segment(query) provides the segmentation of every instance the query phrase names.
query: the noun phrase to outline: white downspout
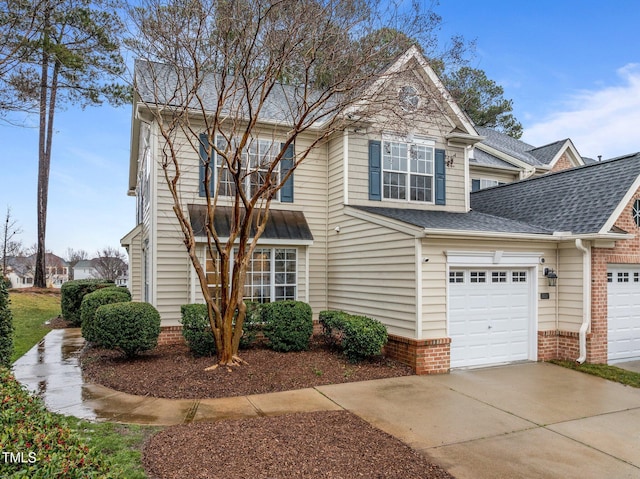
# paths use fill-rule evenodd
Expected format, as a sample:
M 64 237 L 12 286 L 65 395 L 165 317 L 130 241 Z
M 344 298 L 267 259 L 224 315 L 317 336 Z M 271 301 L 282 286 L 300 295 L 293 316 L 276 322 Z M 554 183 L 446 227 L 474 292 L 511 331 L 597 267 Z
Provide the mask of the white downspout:
M 579 332 L 579 341 L 580 355 L 576 361 L 580 364 L 584 363 L 587 357 L 586 338 L 587 332 L 590 326 L 591 320 L 591 272 L 590 249 L 584 246 L 581 239 L 576 239 L 575 242 L 576 248 L 583 253 L 583 320 Z

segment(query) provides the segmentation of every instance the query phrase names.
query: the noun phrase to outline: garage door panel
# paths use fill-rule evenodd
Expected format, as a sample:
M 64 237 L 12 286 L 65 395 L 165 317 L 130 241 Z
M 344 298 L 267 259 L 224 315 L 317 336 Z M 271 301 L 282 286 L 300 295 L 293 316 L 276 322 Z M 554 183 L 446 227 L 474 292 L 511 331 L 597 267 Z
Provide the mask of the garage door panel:
M 449 283 L 449 334 L 452 340 L 451 347 L 451 367 L 473 367 L 529 359 L 531 314 L 531 286 L 527 280 L 530 276 L 528 271 L 519 270 L 516 275 L 512 269 L 485 271 L 486 283 L 472 283 L 471 280 L 483 274 L 477 270 L 467 268 L 464 272 L 464 282 Z
M 640 359 L 640 265 L 617 265 L 608 267 L 608 358 L 609 362 Z

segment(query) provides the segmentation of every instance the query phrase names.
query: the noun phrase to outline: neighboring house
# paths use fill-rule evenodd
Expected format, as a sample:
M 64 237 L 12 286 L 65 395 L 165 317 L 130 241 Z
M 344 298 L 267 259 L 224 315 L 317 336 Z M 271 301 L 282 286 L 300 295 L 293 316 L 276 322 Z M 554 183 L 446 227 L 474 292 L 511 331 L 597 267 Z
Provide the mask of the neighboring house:
M 33 287 L 35 271 L 35 262 L 36 254 L 25 257 L 21 256 L 7 257 L 7 270 L 6 275 L 11 282 L 12 288 L 22 288 Z M 68 265 L 63 259 L 52 253 L 46 253 L 45 257 L 46 273 L 46 286 L 49 288 L 60 288 L 62 284 L 68 280 Z
M 99 263 L 99 258 L 94 258 L 90 260 L 81 260 L 73 267 L 74 275 L 74 279 L 78 280 L 83 279 L 92 279 L 101 277 L 99 268 L 95 266 Z M 116 258 L 110 258 L 110 259 L 119 263 L 124 270 L 115 279 L 115 283 L 117 286 L 128 287 L 128 272 L 126 263 Z
M 97 273 L 94 264 L 94 260 L 79 260 L 73 268 L 73 274 L 74 280 L 88 279 L 92 279 L 96 277 Z
M 440 113 L 415 119 L 417 126 L 413 131 L 393 131 L 370 122 L 335 135 L 296 169 L 292 188 L 271 205 L 270 222 L 254 254 L 245 289 L 246 297 L 263 301 L 294 299 L 309 302 L 315 314 L 328 308 L 371 316 L 383 322 L 390 333 L 386 353 L 413 366 L 418 373 L 440 373 L 453 368 L 563 358 L 603 362 L 640 357 L 640 154 L 558 172 L 554 170 L 584 164 L 569 139 L 539 149 L 515 140 L 508 155 L 505 137 L 474 126 L 454 102 L 418 50 L 411 49 L 395 63 L 412 67 L 412 74 L 398 84 L 383 85 L 389 89 L 419 91 L 418 101 L 438 102 Z M 167 336 L 179 326 L 181 304 L 203 301 L 200 290 L 184 247 L 159 161 L 162 145 L 156 126 L 144 113 L 140 97 L 134 105 L 129 194 L 138 196 L 137 226 L 120 241 L 129 253 L 129 284 L 134 300 L 150 302 L 159 309 Z M 203 204 L 197 157 L 185 156 L 183 164 L 192 166 L 181 187 L 195 232 L 203 230 Z M 511 169 L 513 174 L 503 181 L 532 178 L 472 193 L 473 180 Z M 224 237 L 225 216 L 229 214 L 224 195 L 219 195 L 218 232 Z M 204 240 L 201 234 L 201 259 L 206 264 Z M 278 134 L 277 126 L 266 127 L 270 137 Z M 296 140 L 299 146 L 310 139 L 303 134 Z
M 475 144 L 469 156 L 469 169 L 472 192 L 482 189 L 570 168 L 585 165 L 585 160 L 581 157 L 570 139 L 561 140 L 541 147 L 535 147 L 505 134 L 488 128 L 476 127 L 477 132 L 485 138 L 481 141 Z

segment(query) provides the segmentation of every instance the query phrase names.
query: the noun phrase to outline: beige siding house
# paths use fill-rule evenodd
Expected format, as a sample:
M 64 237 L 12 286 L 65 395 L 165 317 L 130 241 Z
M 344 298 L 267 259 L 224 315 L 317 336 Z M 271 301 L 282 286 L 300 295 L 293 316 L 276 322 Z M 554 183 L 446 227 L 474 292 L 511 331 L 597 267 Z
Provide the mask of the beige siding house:
M 245 288 L 247 297 L 261 301 L 296 299 L 310 303 L 315 315 L 324 309 L 338 309 L 374 317 L 386 325 L 390 337 L 386 353 L 412 365 L 418 373 L 440 373 L 450 369 L 559 358 L 605 362 L 640 357 L 640 241 L 637 237 L 640 221 L 640 156 L 634 155 L 586 165 L 569 139 L 536 148 L 490 129 L 475 127 L 453 101 L 423 57 L 412 48 L 396 62 L 413 68 L 402 81 L 381 88 L 398 90 L 398 110 L 412 121 L 400 129 L 381 114 L 332 135 L 295 169 L 289 189 L 272 203 L 272 224 L 261 238 Z M 129 192 L 138 198 L 137 224 L 122 240 L 130 255 L 129 283 L 134 299 L 155 304 L 167 329 L 179 326 L 181 304 L 202 301 L 202 294 L 186 252 L 160 161 L 163 143 L 152 117 L 144 114 L 141 98 L 134 106 Z M 181 159 L 185 173 L 180 187 L 194 229 L 201 228 L 202 188 L 201 157 L 186 147 Z M 281 130 L 265 124 L 260 138 L 277 143 Z M 310 135 L 297 137 L 293 156 L 315 139 Z M 425 115 L 418 107 L 423 101 L 438 106 Z M 223 223 L 227 203 L 220 195 L 220 218 Z M 200 261 L 206 263 L 203 235 Z

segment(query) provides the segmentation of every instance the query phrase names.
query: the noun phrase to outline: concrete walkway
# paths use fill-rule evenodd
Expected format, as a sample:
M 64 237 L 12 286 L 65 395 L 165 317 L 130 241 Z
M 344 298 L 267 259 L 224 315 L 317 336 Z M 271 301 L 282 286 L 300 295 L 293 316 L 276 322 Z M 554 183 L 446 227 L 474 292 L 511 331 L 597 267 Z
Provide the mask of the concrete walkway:
M 51 410 L 89 419 L 164 425 L 309 411 L 346 409 L 401 440 L 442 466 L 459 479 L 508 478 L 640 478 L 640 390 L 621 385 L 549 364 L 529 363 L 502 367 L 454 372 L 448 375 L 425 377 L 414 376 L 328 386 L 288 392 L 220 399 L 196 400 L 171 400 L 134 396 L 82 382 L 75 353 L 82 344 L 79 333 L 72 330 L 56 330 L 48 334 L 43 341 L 14 365 L 15 376 L 28 387 L 39 392 Z

